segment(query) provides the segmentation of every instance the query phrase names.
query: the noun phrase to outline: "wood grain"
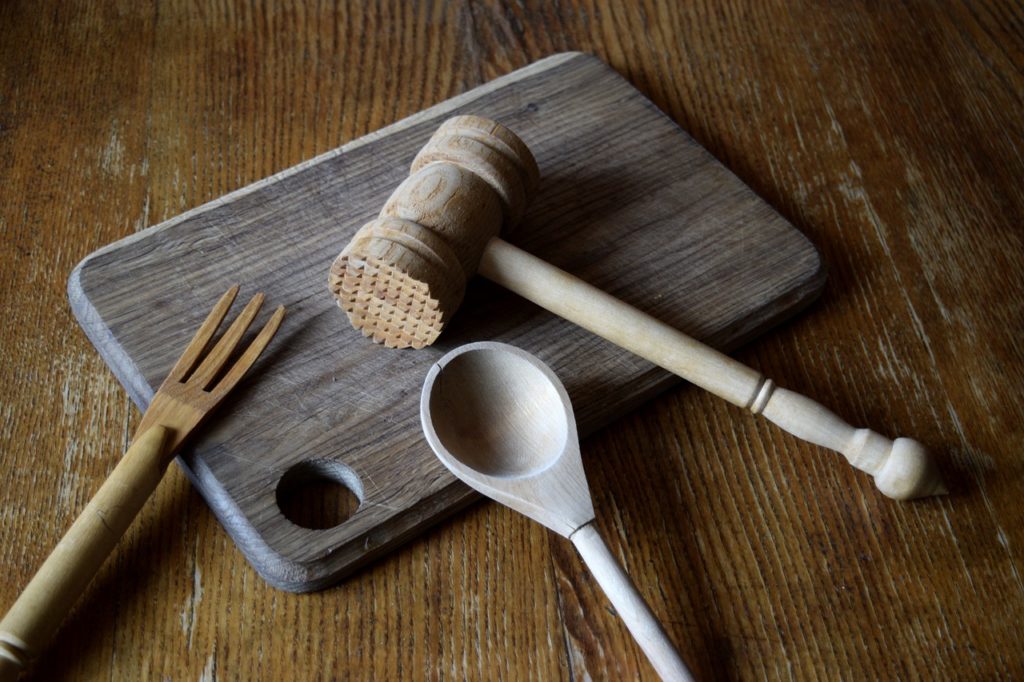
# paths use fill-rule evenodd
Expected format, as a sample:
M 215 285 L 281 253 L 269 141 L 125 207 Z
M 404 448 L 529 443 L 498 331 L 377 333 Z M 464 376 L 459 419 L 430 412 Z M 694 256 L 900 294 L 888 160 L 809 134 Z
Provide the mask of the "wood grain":
M 97 247 L 192 208 L 554 52 L 578 48 L 604 59 L 810 237 L 822 252 L 830 276 L 822 299 L 803 315 L 737 355 L 788 387 L 816 396 L 850 420 L 917 436 L 935 451 L 954 492 L 947 499 L 903 505 L 881 498 L 866 477 L 695 390 L 682 387 L 583 443 L 601 535 L 638 583 L 655 585 L 650 604 L 701 679 L 1010 679 L 1024 675 L 1019 621 L 1024 617 L 1024 506 L 1021 499 L 1022 288 L 1024 11 L 1011 1 L 904 3 L 568 1 L 532 5 L 481 3 L 210 4 L 167 1 L 156 3 L 0 3 L 0 290 L 4 295 L 0 383 L 11 388 L 1 400 L 0 605 L 7 606 L 123 452 L 137 414 L 70 316 L 63 285 L 72 266 Z M 637 649 L 564 541 L 493 504 L 477 505 L 329 591 L 298 597 L 272 589 L 256 576 L 180 472 L 173 470 L 58 637 L 58 655 L 38 663 L 35 679 L 423 679 L 654 679 Z
M 426 447 L 418 415 L 418 394 L 428 370 L 449 349 L 479 339 L 499 339 L 540 354 L 565 380 L 585 435 L 678 382 L 678 377 L 504 291 L 474 279 L 466 300 L 437 345 L 413 351 L 387 351 L 353 330 L 327 287 L 331 261 L 406 175 L 408 164 L 439 124 L 456 112 L 469 111 L 504 120 L 524 134 L 548 179 L 512 237 L 556 263 L 566 263 L 584 279 L 646 309 L 673 326 L 727 348 L 757 334 L 804 307 L 822 289 L 823 273 L 816 250 L 805 238 L 607 66 L 592 57 L 571 52 L 545 59 L 321 156 L 90 254 L 69 276 L 69 301 L 85 332 L 136 403 L 143 408 L 227 279 L 257 288 L 290 311 L 261 368 L 210 426 L 182 452 L 180 461 L 217 516 L 263 577 L 275 586 L 292 591 L 320 590 L 473 500 Z M 351 489 L 362 502 L 352 516 L 333 528 L 302 529 L 281 513 L 276 494 L 285 478 L 312 466 Z M 139 281 L 162 282 L 160 287 L 139 288 Z

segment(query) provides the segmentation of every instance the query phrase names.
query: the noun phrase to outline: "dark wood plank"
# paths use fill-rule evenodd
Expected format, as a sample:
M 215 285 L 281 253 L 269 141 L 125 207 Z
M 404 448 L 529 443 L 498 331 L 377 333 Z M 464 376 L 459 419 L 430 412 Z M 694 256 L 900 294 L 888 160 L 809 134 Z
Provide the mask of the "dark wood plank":
M 476 283 L 441 342 L 423 352 L 391 351 L 373 345 L 351 329 L 325 288 L 327 267 L 358 227 L 372 217 L 407 173 L 408 162 L 442 120 L 458 112 L 497 118 L 519 132 L 537 157 L 544 178 L 525 220 L 509 238 L 593 283 L 695 335 L 729 348 L 805 306 L 820 290 L 824 276 L 812 245 L 629 85 L 592 56 L 565 54 L 545 60 L 300 166 L 89 255 L 70 277 L 71 306 L 88 334 L 140 407 L 144 406 L 205 314 L 203 303 L 229 282 L 239 281 L 289 308 L 287 320 L 244 392 L 182 458 L 192 480 L 262 575 L 276 586 L 299 591 L 322 588 L 464 505 L 472 497 L 439 463 L 424 442 L 418 416 L 419 389 L 429 367 L 447 350 L 472 340 L 501 339 L 538 353 L 565 379 L 583 434 L 607 423 L 674 383 L 674 377 L 492 286 Z M 362 502 L 340 525 L 312 530 L 300 527 L 281 514 L 279 488 L 289 480 L 318 474 L 348 486 Z M 139 281 L 160 282 L 162 286 L 139 288 Z
M 65 300 L 66 275 L 83 256 L 106 244 L 328 150 L 552 53 L 578 48 L 606 61 L 812 239 L 830 272 L 822 298 L 804 314 L 739 351 L 739 357 L 789 386 L 820 398 L 851 420 L 918 437 L 934 449 L 955 492 L 945 500 L 901 505 L 879 498 L 870 481 L 835 460 L 685 386 L 671 391 L 584 442 L 584 454 L 601 528 L 703 679 L 1014 679 L 1024 676 L 1021 499 L 1022 287 L 1024 26 L 1020 4 L 1012 1 L 873 3 L 562 0 L 557 3 L 442 2 L 264 3 L 10 2 L 0 2 L 0 291 L 3 301 L 0 419 L 0 608 L 6 607 L 116 461 L 137 418 L 122 389 L 76 326 Z M 32 679 L 582 679 L 655 679 L 566 544 L 493 504 L 475 505 L 327 591 L 296 597 L 262 582 L 180 471 L 174 469 L 36 669 Z

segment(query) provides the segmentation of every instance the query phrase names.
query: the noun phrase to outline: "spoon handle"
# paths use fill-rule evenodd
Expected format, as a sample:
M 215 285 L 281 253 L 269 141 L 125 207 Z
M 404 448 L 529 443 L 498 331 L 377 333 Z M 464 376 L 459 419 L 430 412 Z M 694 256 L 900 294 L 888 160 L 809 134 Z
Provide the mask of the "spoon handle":
M 577 550 L 662 680 L 680 681 L 692 681 L 693 677 L 662 627 L 628 576 L 611 553 L 593 524 L 588 523 L 574 532 L 570 537 Z

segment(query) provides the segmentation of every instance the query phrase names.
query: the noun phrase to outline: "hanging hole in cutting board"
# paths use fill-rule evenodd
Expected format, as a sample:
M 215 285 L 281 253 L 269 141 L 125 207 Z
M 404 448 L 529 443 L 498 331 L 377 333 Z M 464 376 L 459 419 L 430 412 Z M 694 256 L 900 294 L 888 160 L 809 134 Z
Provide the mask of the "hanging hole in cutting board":
M 340 525 L 355 513 L 362 501 L 363 487 L 357 474 L 347 466 L 330 460 L 316 459 L 301 462 L 288 469 L 279 481 L 276 491 L 276 499 L 279 509 L 288 520 L 303 528 L 319 530 L 331 528 Z

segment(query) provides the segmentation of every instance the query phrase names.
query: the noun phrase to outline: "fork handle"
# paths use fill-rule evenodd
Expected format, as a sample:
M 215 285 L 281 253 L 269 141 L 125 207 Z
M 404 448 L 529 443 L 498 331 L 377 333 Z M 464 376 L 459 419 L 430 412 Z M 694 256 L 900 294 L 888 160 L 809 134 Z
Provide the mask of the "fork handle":
M 169 430 L 156 424 L 136 439 L 116 467 L 40 568 L 0 623 L 0 682 L 15 680 L 23 667 L 47 646 L 66 615 L 126 530 L 163 476 L 170 459 L 162 452 Z

